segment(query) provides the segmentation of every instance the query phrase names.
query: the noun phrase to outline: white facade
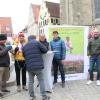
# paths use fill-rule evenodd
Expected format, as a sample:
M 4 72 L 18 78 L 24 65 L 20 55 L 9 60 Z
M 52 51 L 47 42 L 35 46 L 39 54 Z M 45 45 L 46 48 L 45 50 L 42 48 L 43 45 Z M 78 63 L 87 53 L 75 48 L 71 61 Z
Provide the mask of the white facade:
M 40 8 L 39 18 L 38 22 L 39 26 L 39 33 L 44 33 L 44 27 L 47 25 L 59 25 L 60 24 L 60 20 L 59 16 L 57 17 L 53 17 L 50 12 L 51 12 L 50 9 L 50 5 L 48 4 L 53 4 L 53 2 L 49 2 L 45 1 L 43 2 L 42 3 L 42 4 Z M 55 5 L 56 5 L 56 4 L 55 3 Z M 57 5 L 58 5 L 58 4 L 57 3 Z M 48 8 L 48 6 L 49 6 L 49 7 Z M 54 8 L 54 7 L 53 6 L 53 8 Z
M 34 17 L 35 19 L 35 14 L 34 16 L 32 5 L 31 5 L 29 10 L 30 10 L 29 14 L 28 23 L 28 35 L 33 35 L 31 34 L 37 35 L 38 33 L 38 29 L 39 31 L 38 27 L 38 23 L 36 23 Z
M 43 29 L 45 25 L 49 25 L 50 23 L 50 12 L 49 14 L 48 10 L 46 6 L 46 4 L 47 3 L 43 2 L 40 8 L 39 21 L 38 20 L 39 28 L 40 32 L 38 33 L 44 33 L 44 30 Z

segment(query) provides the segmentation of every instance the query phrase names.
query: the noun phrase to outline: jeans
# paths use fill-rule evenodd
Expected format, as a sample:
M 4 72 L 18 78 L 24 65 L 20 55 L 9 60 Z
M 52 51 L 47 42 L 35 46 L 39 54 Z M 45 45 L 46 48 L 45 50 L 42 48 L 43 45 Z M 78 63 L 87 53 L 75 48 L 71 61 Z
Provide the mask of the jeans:
M 42 97 L 46 95 L 44 83 L 43 70 L 41 69 L 42 70 L 38 69 L 40 70 L 30 70 L 28 71 L 29 77 L 29 81 L 28 85 L 30 97 L 34 97 L 35 96 L 34 93 L 34 76 L 36 75 L 39 82 L 40 88 L 40 90 Z
M 58 67 L 61 74 L 61 78 L 62 82 L 65 82 L 65 78 L 64 67 L 62 63 L 61 64 L 61 60 L 53 59 L 53 64 L 54 76 L 54 82 L 57 82 L 58 74 Z
M 94 81 L 93 80 L 94 76 L 93 74 L 94 68 L 95 63 L 96 64 L 97 70 L 97 80 L 100 80 L 100 56 L 91 56 L 90 59 L 90 67 L 89 71 L 90 75 L 90 80 Z
M 25 86 L 26 86 L 26 70 L 25 61 L 15 61 L 15 66 L 16 78 L 17 86 L 21 85 L 20 84 L 20 75 L 22 72 L 22 85 Z M 19 72 L 22 71 L 21 73 Z

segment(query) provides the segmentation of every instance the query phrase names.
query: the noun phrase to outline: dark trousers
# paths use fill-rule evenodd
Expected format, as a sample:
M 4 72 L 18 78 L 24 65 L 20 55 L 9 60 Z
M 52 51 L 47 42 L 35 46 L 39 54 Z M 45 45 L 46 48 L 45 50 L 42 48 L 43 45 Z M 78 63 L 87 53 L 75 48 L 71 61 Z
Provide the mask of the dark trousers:
M 54 82 L 57 82 L 58 74 L 58 67 L 61 75 L 61 78 L 62 82 L 65 82 L 65 78 L 64 67 L 62 63 L 61 64 L 61 60 L 53 59 L 53 64 L 54 76 Z
M 25 86 L 26 84 L 26 70 L 25 61 L 19 61 L 15 60 L 15 68 L 16 76 L 16 80 L 17 86 L 21 84 L 20 81 L 20 74 L 22 77 L 22 85 Z M 22 72 L 22 76 L 21 74 Z
M 100 56 L 91 56 L 90 59 L 90 67 L 89 71 L 90 75 L 90 80 L 94 81 L 93 80 L 94 76 L 93 73 L 95 64 L 96 64 L 97 70 L 97 80 L 100 80 Z

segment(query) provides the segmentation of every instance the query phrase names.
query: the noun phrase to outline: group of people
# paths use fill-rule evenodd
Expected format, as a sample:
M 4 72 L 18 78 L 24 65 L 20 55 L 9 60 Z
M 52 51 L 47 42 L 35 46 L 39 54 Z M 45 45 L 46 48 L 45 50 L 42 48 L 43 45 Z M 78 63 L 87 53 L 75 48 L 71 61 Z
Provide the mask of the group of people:
M 9 92 L 11 91 L 7 90 L 6 83 L 9 79 L 10 61 L 9 52 L 12 53 L 15 59 L 15 70 L 16 76 L 17 92 L 20 92 L 22 89 L 26 91 L 29 90 L 30 100 L 34 100 L 36 97 L 34 91 L 34 78 L 36 75 L 39 82 L 41 95 L 42 96 L 42 100 L 49 100 L 50 98 L 50 97 L 46 95 L 44 80 L 43 72 L 44 66 L 43 57 L 42 59 L 42 54 L 44 54 L 48 52 L 48 50 L 50 50 L 54 51 L 54 55 L 52 63 L 53 65 L 54 79 L 53 84 L 55 84 L 57 83 L 58 75 L 58 71 L 59 69 L 61 76 L 62 86 L 64 89 L 65 85 L 65 76 L 64 67 L 66 52 L 66 44 L 59 36 L 59 35 L 58 31 L 53 31 L 52 36 L 53 34 L 53 40 L 49 42 L 47 42 L 47 40 L 45 36 L 45 34 L 40 34 L 39 37 L 39 41 L 36 40 L 36 36 L 34 35 L 30 35 L 27 40 L 23 32 L 20 32 L 18 36 L 18 37 L 15 41 L 16 48 L 15 46 L 14 50 L 11 45 L 6 45 L 7 37 L 5 34 L 0 34 L 0 97 L 2 97 L 4 92 Z M 92 38 L 89 38 L 88 45 L 88 54 L 90 61 L 89 73 L 90 77 L 89 81 L 87 83 L 88 85 L 92 83 L 94 78 L 93 73 L 95 64 L 96 62 L 97 72 L 97 84 L 99 87 L 100 83 L 100 34 L 98 31 L 94 31 Z M 73 48 L 70 41 L 69 37 L 66 38 L 69 44 L 68 46 L 70 46 L 70 53 L 72 53 L 72 50 Z M 28 87 L 27 89 L 26 83 L 27 79 L 26 78 L 26 70 L 28 72 L 29 78 Z M 21 70 L 21 74 L 20 72 Z M 22 79 L 21 77 L 22 75 Z M 22 81 L 22 85 L 21 83 Z
M 64 41 L 59 37 L 59 33 L 57 31 L 53 31 L 52 36 L 53 34 L 53 39 L 49 44 L 46 39 L 45 34 L 40 34 L 39 37 L 39 41 L 36 40 L 36 36 L 34 35 L 30 35 L 27 40 L 23 32 L 20 32 L 18 36 L 18 39 L 15 40 L 15 44 L 16 46 L 12 51 L 12 46 L 10 45 L 6 45 L 7 37 L 5 34 L 0 34 L 0 70 L 0 97 L 4 96 L 3 95 L 3 92 L 10 92 L 6 87 L 6 82 L 7 82 L 9 78 L 8 79 L 7 75 L 8 77 L 7 72 L 9 72 L 10 68 L 10 61 L 9 54 L 7 53 L 11 52 L 14 56 L 15 60 L 15 68 L 16 78 L 17 90 L 19 93 L 22 89 L 26 91 L 29 90 L 30 100 L 34 100 L 36 97 L 34 91 L 34 78 L 36 75 L 39 82 L 41 95 L 42 96 L 42 100 L 49 100 L 50 98 L 50 97 L 46 95 L 44 80 L 43 72 L 44 66 L 43 57 L 42 59 L 42 54 L 47 53 L 49 49 L 50 50 L 54 51 L 54 57 L 52 62 L 53 66 L 54 76 L 54 84 L 57 83 L 58 75 L 58 68 L 61 74 L 62 86 L 64 89 L 65 85 L 65 80 L 64 65 L 63 67 L 65 57 L 66 55 L 66 47 Z M 29 78 L 28 87 L 27 89 L 26 82 L 26 70 L 28 72 Z M 21 80 L 20 77 L 20 76 L 22 76 Z M 21 73 L 19 72 L 22 71 Z M 21 83 L 22 81 L 22 85 Z

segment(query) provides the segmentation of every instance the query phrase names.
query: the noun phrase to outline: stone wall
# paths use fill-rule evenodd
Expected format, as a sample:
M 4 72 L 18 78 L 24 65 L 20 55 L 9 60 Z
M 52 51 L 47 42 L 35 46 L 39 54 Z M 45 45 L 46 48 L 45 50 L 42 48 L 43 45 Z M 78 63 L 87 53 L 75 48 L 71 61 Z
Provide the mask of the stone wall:
M 67 15 L 67 12 L 66 11 L 68 10 L 68 7 L 66 3 L 69 0 L 60 0 L 60 24 L 65 24 L 65 23 L 68 23 L 67 20 L 68 19 L 66 15 Z M 65 4 L 66 4 L 66 5 Z M 65 12 L 66 12 L 66 13 Z
M 61 24 L 76 25 L 88 25 L 92 24 L 93 20 L 93 9 L 92 2 L 91 1 L 93 0 L 60 0 L 61 6 L 60 5 L 61 8 L 60 13 L 61 21 L 60 19 Z

